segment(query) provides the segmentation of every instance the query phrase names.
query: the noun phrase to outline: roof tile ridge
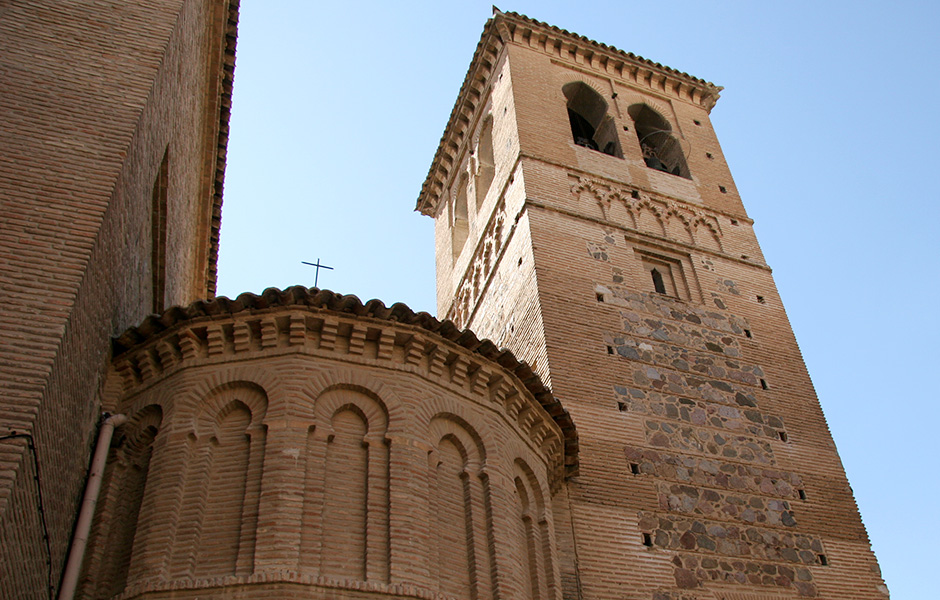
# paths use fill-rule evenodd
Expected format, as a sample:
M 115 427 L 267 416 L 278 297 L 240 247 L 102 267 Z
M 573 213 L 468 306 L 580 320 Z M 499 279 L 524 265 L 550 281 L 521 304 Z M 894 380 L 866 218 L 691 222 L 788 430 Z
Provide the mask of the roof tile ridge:
M 689 79 L 700 85 L 712 87 L 722 91 L 722 87 L 703 79 L 694 76 L 688 73 L 649 59 L 634 53 L 620 49 L 615 46 L 596 41 L 588 37 L 515 12 L 509 11 L 499 13 L 507 17 L 517 19 L 523 22 L 554 31 L 568 37 L 582 41 L 626 57 L 649 66 L 661 69 L 673 75 L 681 76 Z

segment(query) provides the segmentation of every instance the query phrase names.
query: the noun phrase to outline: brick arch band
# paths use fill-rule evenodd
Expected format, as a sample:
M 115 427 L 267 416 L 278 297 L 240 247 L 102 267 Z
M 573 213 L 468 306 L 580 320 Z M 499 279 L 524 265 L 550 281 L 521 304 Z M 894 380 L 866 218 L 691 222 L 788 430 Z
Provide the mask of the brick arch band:
M 364 590 L 409 597 L 515 597 L 525 580 L 511 554 L 500 553 L 501 540 L 510 538 L 515 461 L 531 466 L 527 497 L 546 499 L 566 442 L 564 425 L 545 411 L 552 401 L 529 369 L 506 353 L 442 323 L 440 335 L 428 330 L 428 324 L 400 323 L 313 310 L 304 315 L 292 304 L 281 314 L 274 310 L 237 314 L 228 330 L 220 316 L 211 321 L 212 330 L 262 336 L 228 346 L 206 334 L 201 319 L 178 314 L 147 326 L 152 331 L 116 359 L 125 386 L 117 407 L 134 415 L 129 426 L 156 433 L 150 446 L 154 459 L 146 478 L 123 590 L 103 589 L 100 597 L 139 595 L 177 590 L 228 589 L 282 582 L 330 590 Z M 365 331 L 370 338 L 358 351 L 340 336 Z M 292 298 L 340 301 L 338 297 L 296 291 Z M 344 300 L 351 310 L 385 311 L 381 306 Z M 242 304 L 281 301 L 267 296 L 240 300 Z M 388 318 L 419 319 L 397 307 Z M 552 524 L 542 511 L 533 511 L 533 523 Z M 327 324 L 338 340 L 324 346 Z M 108 518 L 122 510 L 118 493 Z M 223 301 L 196 308 L 226 308 Z M 159 366 L 152 348 L 164 349 Z

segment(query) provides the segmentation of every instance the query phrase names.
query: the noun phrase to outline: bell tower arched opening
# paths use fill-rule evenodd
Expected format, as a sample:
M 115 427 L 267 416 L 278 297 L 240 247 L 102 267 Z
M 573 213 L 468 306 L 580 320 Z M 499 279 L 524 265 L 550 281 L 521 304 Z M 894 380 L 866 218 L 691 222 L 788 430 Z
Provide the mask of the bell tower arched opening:
M 563 92 L 567 100 L 567 110 L 573 138 L 576 144 L 612 156 L 623 158 L 622 152 L 613 117 L 607 113 L 609 106 L 599 93 L 583 82 L 573 82 L 566 84 L 563 88 Z
M 672 127 L 665 118 L 646 104 L 634 104 L 627 110 L 634 121 L 634 127 L 646 166 L 650 168 L 688 179 L 692 179 L 679 141 L 672 133 Z

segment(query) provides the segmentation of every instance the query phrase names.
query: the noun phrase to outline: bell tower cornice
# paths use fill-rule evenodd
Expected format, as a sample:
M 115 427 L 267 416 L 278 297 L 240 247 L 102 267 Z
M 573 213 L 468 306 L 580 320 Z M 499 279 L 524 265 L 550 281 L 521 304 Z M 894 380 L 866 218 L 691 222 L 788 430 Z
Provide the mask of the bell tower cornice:
M 553 59 L 577 69 L 592 72 L 624 84 L 699 106 L 710 112 L 719 98 L 722 87 L 637 55 L 516 13 L 500 11 L 494 7 L 494 16 L 487 22 L 418 199 L 416 210 L 427 216 L 434 217 L 451 172 L 457 162 L 461 146 L 469 132 L 477 109 L 485 97 L 487 85 L 500 53 L 507 44 L 533 49 L 550 55 Z

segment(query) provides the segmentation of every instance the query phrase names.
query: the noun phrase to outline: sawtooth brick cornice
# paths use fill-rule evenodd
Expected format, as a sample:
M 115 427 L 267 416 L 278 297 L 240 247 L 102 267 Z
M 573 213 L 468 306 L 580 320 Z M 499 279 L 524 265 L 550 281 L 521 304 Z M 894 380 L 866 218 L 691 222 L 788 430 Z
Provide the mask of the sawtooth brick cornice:
M 346 354 L 362 354 L 366 325 L 391 329 L 380 336 L 377 359 L 392 359 L 397 329 L 419 330 L 402 344 L 401 359 L 411 365 L 426 364 L 429 377 L 480 393 L 489 386 L 497 398 L 515 406 L 513 413 L 521 418 L 523 405 L 508 399 L 522 397 L 511 390 L 518 385 L 522 395 L 530 395 L 561 430 L 563 441 L 563 478 L 578 474 L 578 436 L 570 414 L 545 386 L 531 367 L 504 348 L 499 348 L 489 340 L 479 340 L 471 330 L 461 329 L 449 320 L 440 321 L 424 311 L 416 313 L 401 302 L 388 307 L 376 298 L 363 304 L 356 296 L 337 294 L 331 291 L 294 286 L 283 290 L 269 288 L 260 295 L 245 292 L 234 299 L 223 297 L 197 301 L 185 307 L 173 307 L 158 315 L 152 315 L 112 340 L 113 362 L 128 387 L 146 384 L 185 363 L 250 357 L 283 346 L 304 347 L 308 336 L 307 317 L 314 317 L 322 323 L 318 331 L 317 351 L 335 352 L 341 329 L 347 331 Z M 455 358 L 461 350 L 471 357 L 476 355 L 481 363 L 465 373 L 468 361 Z M 499 370 L 509 375 L 501 385 L 490 386 Z M 546 433 L 526 426 L 539 444 Z M 465 366 L 449 370 L 451 363 Z

